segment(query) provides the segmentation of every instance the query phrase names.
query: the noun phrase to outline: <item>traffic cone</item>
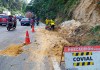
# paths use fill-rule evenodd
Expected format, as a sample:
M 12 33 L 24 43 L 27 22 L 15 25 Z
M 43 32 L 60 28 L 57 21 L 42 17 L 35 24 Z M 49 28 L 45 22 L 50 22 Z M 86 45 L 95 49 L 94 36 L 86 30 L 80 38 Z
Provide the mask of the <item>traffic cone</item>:
M 33 25 L 32 28 L 32 32 L 35 32 L 34 27 Z
M 25 44 L 30 44 L 30 40 L 28 31 L 26 31 L 26 33 Z

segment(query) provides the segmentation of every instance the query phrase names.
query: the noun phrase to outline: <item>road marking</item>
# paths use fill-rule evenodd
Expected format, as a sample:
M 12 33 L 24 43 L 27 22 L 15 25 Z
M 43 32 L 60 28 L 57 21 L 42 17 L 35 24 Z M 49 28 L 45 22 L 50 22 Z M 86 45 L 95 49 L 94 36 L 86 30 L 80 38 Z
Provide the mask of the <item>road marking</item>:
M 55 57 L 51 57 L 52 62 L 54 69 L 55 70 L 61 70 L 61 69 L 58 62 L 57 62 Z

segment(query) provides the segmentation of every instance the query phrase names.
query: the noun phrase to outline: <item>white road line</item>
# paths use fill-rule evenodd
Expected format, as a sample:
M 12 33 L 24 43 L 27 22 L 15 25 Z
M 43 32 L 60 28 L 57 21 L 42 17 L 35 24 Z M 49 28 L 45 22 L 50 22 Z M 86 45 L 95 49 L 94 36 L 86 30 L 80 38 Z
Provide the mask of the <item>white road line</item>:
M 61 70 L 61 69 L 58 62 L 57 62 L 55 57 L 51 57 L 52 62 L 54 69 L 55 70 Z

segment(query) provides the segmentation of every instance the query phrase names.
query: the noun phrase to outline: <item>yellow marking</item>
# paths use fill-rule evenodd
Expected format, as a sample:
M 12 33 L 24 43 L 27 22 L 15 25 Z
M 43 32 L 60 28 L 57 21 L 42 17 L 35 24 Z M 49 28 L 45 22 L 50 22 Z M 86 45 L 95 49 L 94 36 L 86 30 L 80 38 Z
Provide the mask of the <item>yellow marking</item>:
M 74 67 L 79 66 L 83 66 L 94 65 L 94 62 L 80 62 L 78 63 L 73 63 Z M 84 63 L 84 65 L 81 64 Z
M 90 65 L 94 65 L 93 62 L 90 62 Z
M 77 54 L 79 55 L 77 56 L 81 56 L 81 52 Z
M 88 52 L 84 52 L 84 56 L 86 56 L 86 53 Z
M 74 66 L 77 66 L 77 63 L 74 63 Z
M 74 56 L 76 56 L 76 53 L 71 54 Z
M 92 52 L 81 52 L 77 53 L 72 53 L 73 56 L 86 56 L 89 55 L 89 56 L 92 55 Z M 87 53 L 88 53 L 88 54 L 87 55 Z M 76 55 L 76 54 L 77 54 L 78 55 Z M 83 54 L 84 55 L 82 55 L 82 54 Z
M 80 62 L 79 66 L 82 66 L 82 62 Z
M 92 55 L 92 52 L 89 52 L 89 55 Z

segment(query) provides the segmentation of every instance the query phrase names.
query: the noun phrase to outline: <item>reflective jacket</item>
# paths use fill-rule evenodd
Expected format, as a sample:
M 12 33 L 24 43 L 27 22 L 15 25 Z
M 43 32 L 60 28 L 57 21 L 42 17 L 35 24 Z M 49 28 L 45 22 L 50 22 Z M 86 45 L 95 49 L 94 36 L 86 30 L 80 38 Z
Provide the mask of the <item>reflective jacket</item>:
M 47 19 L 45 21 L 47 25 L 49 23 L 49 19 Z
M 53 25 L 55 25 L 55 22 L 52 20 L 50 20 L 50 24 Z

